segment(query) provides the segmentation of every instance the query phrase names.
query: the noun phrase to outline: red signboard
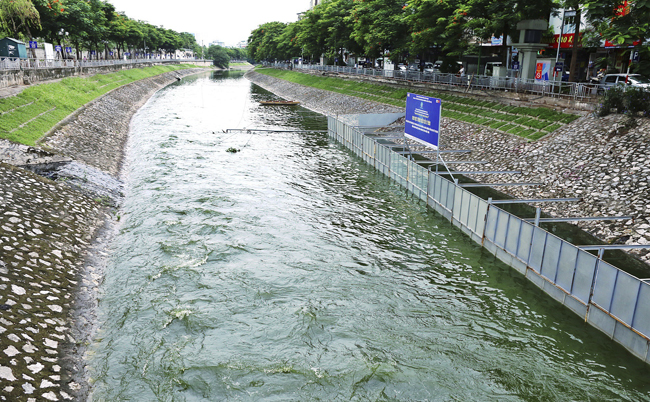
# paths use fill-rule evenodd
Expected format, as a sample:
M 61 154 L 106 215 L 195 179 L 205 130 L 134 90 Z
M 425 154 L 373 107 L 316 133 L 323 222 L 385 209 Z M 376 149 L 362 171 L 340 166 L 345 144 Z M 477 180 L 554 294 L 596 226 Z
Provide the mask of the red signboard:
M 571 33 L 573 34 L 563 34 L 561 40 L 560 48 L 573 48 L 573 45 L 575 34 Z M 552 41 L 549 46 L 550 48 L 557 49 L 558 42 L 560 39 L 560 34 L 555 34 Z M 582 42 L 578 42 L 578 47 L 582 47 Z
M 607 48 L 611 48 L 618 47 L 618 46 L 612 43 L 607 40 L 605 40 L 605 44 L 604 47 Z M 638 40 L 632 43 L 632 46 L 636 46 L 640 44 L 642 42 Z

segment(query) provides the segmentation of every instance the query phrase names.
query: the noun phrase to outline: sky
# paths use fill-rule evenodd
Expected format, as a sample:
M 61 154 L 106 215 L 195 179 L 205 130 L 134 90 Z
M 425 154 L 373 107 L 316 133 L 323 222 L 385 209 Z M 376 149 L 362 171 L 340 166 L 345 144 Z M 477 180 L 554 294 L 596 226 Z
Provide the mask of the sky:
M 229 1 L 211 0 L 107 0 L 114 5 L 117 11 L 123 11 L 128 17 L 132 19 L 145 21 L 153 25 L 160 26 L 179 32 L 187 32 L 194 33 L 198 43 L 207 45 L 214 40 L 224 42 L 226 46 L 233 46 L 242 41 L 247 40 L 250 33 L 260 25 L 267 22 L 278 21 L 287 23 L 297 21 L 298 13 L 306 11 L 309 7 L 309 0 L 283 0 L 279 1 L 259 0 L 233 0 Z

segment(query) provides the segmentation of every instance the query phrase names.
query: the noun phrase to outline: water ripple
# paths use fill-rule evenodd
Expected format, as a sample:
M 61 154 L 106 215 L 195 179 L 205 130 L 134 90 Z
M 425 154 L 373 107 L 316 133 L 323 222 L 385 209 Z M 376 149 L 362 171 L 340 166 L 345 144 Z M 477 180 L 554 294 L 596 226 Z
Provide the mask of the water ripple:
M 217 400 L 252 401 L 424 400 L 428 401 L 649 400 L 648 368 L 560 306 L 510 268 L 503 265 L 392 182 L 319 134 L 287 133 L 266 134 L 222 133 L 223 128 L 251 127 L 324 129 L 325 118 L 300 114 L 300 109 L 260 108 L 256 101 L 272 96 L 241 78 L 201 78 L 188 80 L 163 90 L 136 115 L 132 126 L 123 224 L 103 287 L 100 308 L 102 324 L 90 361 L 95 386 L 92 401 L 142 400 L 189 401 Z M 231 146 L 242 150 L 234 155 L 225 151 Z

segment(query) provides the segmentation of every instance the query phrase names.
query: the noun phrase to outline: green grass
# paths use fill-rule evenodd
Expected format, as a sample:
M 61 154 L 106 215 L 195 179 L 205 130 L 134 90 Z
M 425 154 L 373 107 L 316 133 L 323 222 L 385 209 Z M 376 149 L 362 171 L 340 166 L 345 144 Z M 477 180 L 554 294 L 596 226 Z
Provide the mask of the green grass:
M 530 140 L 535 140 L 575 120 L 581 116 L 559 112 L 544 107 L 534 108 L 507 105 L 485 100 L 479 100 L 446 93 L 421 92 L 421 94 L 439 98 L 443 100 L 442 116 L 474 124 L 484 125 L 497 130 L 521 136 Z M 257 68 L 257 72 L 299 84 L 392 105 L 404 108 L 408 90 L 386 85 L 352 81 L 334 77 L 323 77 L 292 71 L 280 70 L 268 68 Z
M 66 78 L 56 83 L 45 84 L 29 87 L 16 96 L 0 99 L 0 137 L 9 140 L 27 145 L 35 145 L 36 141 L 40 138 L 59 122 L 83 105 L 116 88 L 129 83 L 175 70 L 191 68 L 196 67 L 191 65 L 166 65 L 135 69 L 131 69 L 113 73 L 96 75 L 91 77 L 76 77 Z

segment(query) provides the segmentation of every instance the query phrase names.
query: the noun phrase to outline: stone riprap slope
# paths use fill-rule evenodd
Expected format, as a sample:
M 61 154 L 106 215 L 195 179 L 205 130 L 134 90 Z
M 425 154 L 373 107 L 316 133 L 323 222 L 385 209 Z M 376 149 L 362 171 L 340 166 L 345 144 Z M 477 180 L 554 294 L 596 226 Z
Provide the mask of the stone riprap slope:
M 42 144 L 60 154 L 68 156 L 75 160 L 104 171 L 115 177 L 119 175 L 122 159 L 123 149 L 127 139 L 130 119 L 133 115 L 155 92 L 174 81 L 176 76 L 183 76 L 195 73 L 203 69 L 188 69 L 175 71 L 135 82 L 126 86 L 118 88 L 84 107 L 65 125 L 55 131 L 42 142 Z
M 623 131 L 620 116 L 611 116 L 601 119 L 592 115 L 584 117 L 537 142 L 529 143 L 516 137 L 452 120 L 445 119 L 441 128 L 445 141 L 444 147 L 460 149 L 473 149 L 470 159 L 490 161 L 490 165 L 481 165 L 482 170 L 511 170 L 522 171 L 523 175 L 467 175 L 478 181 L 489 183 L 504 182 L 539 182 L 545 185 L 538 187 L 504 187 L 507 193 L 519 198 L 543 198 L 582 197 L 585 201 L 578 203 L 551 203 L 538 205 L 549 215 L 560 217 L 603 216 L 632 216 L 635 220 L 621 221 L 601 221 L 581 222 L 577 225 L 606 242 L 634 244 L 650 244 L 650 121 L 642 118 L 640 126 L 628 132 Z M 643 256 L 643 260 L 650 261 L 650 250 L 640 250 L 633 253 Z M 458 170 L 478 170 L 476 165 L 457 165 Z
M 368 101 L 355 97 L 309 87 L 274 78 L 266 75 L 252 71 L 244 75 L 250 80 L 256 84 L 286 99 L 300 101 L 301 105 L 317 112 L 328 115 L 364 113 L 384 113 L 403 112 L 404 109 L 389 105 Z
M 94 328 L 94 299 L 100 279 L 89 246 L 95 246 L 98 229 L 115 218 L 106 206 L 107 198 L 69 187 L 74 180 L 51 181 L 26 170 L 5 163 L 22 166 L 72 161 L 76 170 L 86 164 L 118 178 L 131 117 L 155 91 L 175 81 L 177 75 L 187 75 L 206 70 L 193 69 L 176 71 L 136 82 L 114 90 L 74 113 L 45 142 L 56 154 L 0 140 L 0 401 L 39 401 L 84 400 L 88 390 L 87 375 L 82 355 Z M 101 175 L 90 175 L 79 180 L 92 180 Z M 89 188 L 107 186 L 100 181 Z
M 60 359 L 66 344 L 75 343 L 70 331 L 73 324 L 68 313 L 75 300 L 74 293 L 79 286 L 80 272 L 83 267 L 82 256 L 92 239 L 93 229 L 100 224 L 103 213 L 99 205 L 90 198 L 66 186 L 21 169 L 0 163 L 0 294 L 0 399 L 8 401 L 38 400 L 69 400 L 80 385 L 69 380 L 73 374 Z
M 561 217 L 599 216 L 633 216 L 635 220 L 580 222 L 579 226 L 604 241 L 632 244 L 650 244 L 650 122 L 646 119 L 639 119 L 640 125 L 628 132 L 623 129 L 620 115 L 600 118 L 588 114 L 536 142 L 529 142 L 522 138 L 480 126 L 446 118 L 441 123 L 441 146 L 445 149 L 472 149 L 473 153 L 460 157 L 448 156 L 448 160 L 487 160 L 489 165 L 454 165 L 456 170 L 510 170 L 523 171 L 522 175 L 468 175 L 477 181 L 489 183 L 518 182 L 542 182 L 542 187 L 498 187 L 499 190 L 518 198 L 541 198 L 584 197 L 584 203 L 545 203 L 539 205 L 546 214 Z M 299 100 L 307 107 L 325 114 L 379 113 L 404 110 L 326 91 L 316 89 L 252 72 L 246 75 L 250 80 L 266 89 L 286 98 Z M 650 263 L 650 250 L 631 251 Z M 413 149 L 425 149 L 412 142 Z

